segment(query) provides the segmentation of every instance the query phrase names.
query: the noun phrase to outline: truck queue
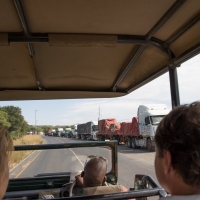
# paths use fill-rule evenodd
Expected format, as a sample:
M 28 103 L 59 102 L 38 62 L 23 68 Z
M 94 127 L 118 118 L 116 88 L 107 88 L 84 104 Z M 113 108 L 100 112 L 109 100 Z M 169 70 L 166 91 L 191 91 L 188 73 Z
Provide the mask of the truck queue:
M 130 148 L 136 149 L 137 148 L 144 147 L 151 151 L 155 149 L 155 145 L 154 138 L 156 131 L 158 125 L 165 115 L 169 114 L 169 111 L 166 106 L 167 105 L 161 104 L 155 104 L 153 105 L 141 105 L 138 107 L 137 116 L 134 116 L 130 121 L 126 122 L 119 122 L 114 118 L 101 119 L 98 122 L 92 121 L 85 123 L 74 125 L 74 129 L 67 128 L 68 130 L 63 131 L 59 130 L 60 133 L 56 134 L 49 130 L 50 133 L 44 134 L 51 136 L 58 136 L 71 138 L 75 138 L 85 140 L 96 140 L 100 141 L 111 140 L 117 140 L 119 144 L 126 144 Z

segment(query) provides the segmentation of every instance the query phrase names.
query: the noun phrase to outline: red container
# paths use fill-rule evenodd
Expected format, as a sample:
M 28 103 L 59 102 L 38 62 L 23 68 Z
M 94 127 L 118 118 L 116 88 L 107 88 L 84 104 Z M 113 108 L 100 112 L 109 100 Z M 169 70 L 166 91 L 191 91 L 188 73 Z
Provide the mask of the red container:
M 132 120 L 132 127 L 131 134 L 134 136 L 139 136 L 139 128 L 138 121 L 138 117 L 133 117 Z

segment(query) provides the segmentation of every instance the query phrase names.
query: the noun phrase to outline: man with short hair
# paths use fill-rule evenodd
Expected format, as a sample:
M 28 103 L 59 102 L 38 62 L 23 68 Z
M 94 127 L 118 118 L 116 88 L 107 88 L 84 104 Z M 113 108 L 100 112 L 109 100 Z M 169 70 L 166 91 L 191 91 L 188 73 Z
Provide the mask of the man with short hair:
M 102 157 L 95 157 L 97 158 L 93 158 L 87 162 L 84 168 L 84 170 L 81 174 L 81 178 L 82 176 L 84 180 L 83 182 L 83 186 L 84 188 L 89 187 L 103 186 L 102 185 L 104 182 L 105 184 L 106 178 L 107 165 L 107 161 L 102 159 L 104 158 Z
M 161 186 L 168 192 L 172 195 L 169 199 L 189 199 L 193 200 L 200 199 L 200 102 L 195 102 L 189 105 L 179 106 L 173 109 L 160 123 L 157 129 L 155 137 L 156 148 L 155 163 L 155 169 L 157 178 Z
M 0 122 L 0 199 L 2 199 L 4 195 L 7 188 L 9 177 L 9 171 L 8 162 L 9 156 L 10 156 L 13 149 L 13 143 L 9 133 L 3 126 Z
M 83 187 L 83 191 L 79 193 L 83 193 L 83 195 L 103 194 L 110 193 L 124 192 L 129 191 L 125 187 L 121 185 L 115 186 L 103 186 L 104 185 L 106 181 L 107 161 L 106 159 L 100 156 L 89 156 L 87 157 L 91 159 L 85 164 L 84 170 L 81 174 L 81 175 L 76 176 L 77 185 Z M 101 185 L 102 186 L 104 187 L 102 189 Z

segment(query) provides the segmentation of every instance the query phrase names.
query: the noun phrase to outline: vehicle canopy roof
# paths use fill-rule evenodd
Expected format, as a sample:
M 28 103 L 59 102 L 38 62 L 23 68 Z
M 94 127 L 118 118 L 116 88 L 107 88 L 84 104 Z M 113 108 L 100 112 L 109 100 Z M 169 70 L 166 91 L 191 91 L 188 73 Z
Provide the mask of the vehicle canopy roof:
M 148 1 L 144 0 L 126 1 L 117 0 L 103 1 L 98 1 L 86 0 L 82 1 L 72 0 L 29 0 L 13 1 L 3 0 L 0 9 L 0 58 L 1 62 L 0 66 L 0 100 L 26 100 L 49 99 L 84 98 L 100 98 L 117 97 L 125 95 L 135 90 L 150 81 L 168 71 L 170 67 L 178 66 L 183 62 L 196 55 L 200 52 L 200 5 L 199 0 L 169 0 L 165 1 L 155 0 Z

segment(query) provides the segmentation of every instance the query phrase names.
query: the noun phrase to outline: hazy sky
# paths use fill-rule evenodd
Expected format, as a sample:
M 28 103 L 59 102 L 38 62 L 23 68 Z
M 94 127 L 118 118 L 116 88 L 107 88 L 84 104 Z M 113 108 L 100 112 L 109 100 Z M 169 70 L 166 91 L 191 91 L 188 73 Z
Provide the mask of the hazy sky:
M 52 100 L 30 101 L 1 101 L 0 104 L 1 106 L 12 105 L 20 107 L 22 111 L 22 115 L 24 116 L 26 121 L 30 124 L 35 124 L 35 110 L 38 110 L 36 116 L 38 125 L 70 125 L 78 123 L 84 123 L 90 121 L 97 121 L 99 113 L 99 105 L 100 107 L 100 119 L 109 118 L 115 118 L 119 121 L 131 121 L 132 117 L 136 115 L 138 106 L 142 104 L 166 104 L 169 109 L 171 109 L 171 101 L 169 79 L 169 74 L 167 73 L 138 89 L 130 94 L 126 96 L 118 98 L 102 99 L 61 100 Z M 200 55 L 199 55 L 182 64 L 182 65 L 178 70 L 178 77 L 180 98 L 181 104 L 190 103 L 197 100 L 200 100 Z

